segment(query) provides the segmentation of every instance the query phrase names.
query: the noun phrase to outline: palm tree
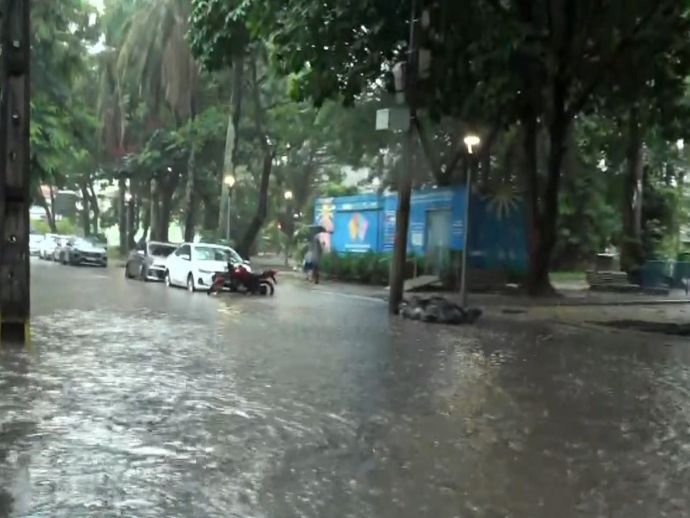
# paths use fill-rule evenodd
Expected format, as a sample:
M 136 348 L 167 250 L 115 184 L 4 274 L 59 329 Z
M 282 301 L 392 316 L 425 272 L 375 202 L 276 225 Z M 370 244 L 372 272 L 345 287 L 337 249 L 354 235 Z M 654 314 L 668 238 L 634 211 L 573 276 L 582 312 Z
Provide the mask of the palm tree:
M 128 27 L 119 51 L 117 63 L 118 76 L 121 84 L 133 81 L 139 85 L 139 95 L 147 100 L 154 112 L 158 112 L 164 105 L 170 110 L 178 129 L 196 118 L 199 95 L 199 67 L 193 56 L 186 37 L 191 6 L 189 0 L 154 0 L 141 4 Z M 194 139 L 190 139 L 187 167 L 187 179 L 185 192 L 184 213 L 185 240 L 192 240 L 194 236 L 196 184 L 195 157 L 196 152 Z

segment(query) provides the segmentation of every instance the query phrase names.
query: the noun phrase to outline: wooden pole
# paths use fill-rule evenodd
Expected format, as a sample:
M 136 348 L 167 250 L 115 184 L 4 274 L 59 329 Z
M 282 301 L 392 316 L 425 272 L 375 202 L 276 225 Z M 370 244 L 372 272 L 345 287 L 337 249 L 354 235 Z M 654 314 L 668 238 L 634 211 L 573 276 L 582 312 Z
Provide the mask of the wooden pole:
M 28 324 L 30 316 L 29 261 L 28 243 L 30 226 L 29 219 L 30 150 L 29 145 L 30 105 L 30 0 L 0 0 L 0 17 L 2 53 L 1 57 L 0 144 L 0 341 L 3 345 L 24 344 L 28 341 Z
M 405 141 L 406 169 L 401 176 L 398 186 L 398 204 L 396 214 L 396 223 L 394 243 L 394 251 L 390 271 L 389 314 L 398 314 L 400 305 L 403 299 L 405 271 L 407 252 L 407 232 L 408 234 L 412 183 L 414 172 L 415 125 L 416 113 L 416 97 L 418 64 L 417 55 L 417 0 L 412 0 L 410 19 L 410 34 L 406 72 L 405 85 L 407 102 L 409 110 L 409 124 Z

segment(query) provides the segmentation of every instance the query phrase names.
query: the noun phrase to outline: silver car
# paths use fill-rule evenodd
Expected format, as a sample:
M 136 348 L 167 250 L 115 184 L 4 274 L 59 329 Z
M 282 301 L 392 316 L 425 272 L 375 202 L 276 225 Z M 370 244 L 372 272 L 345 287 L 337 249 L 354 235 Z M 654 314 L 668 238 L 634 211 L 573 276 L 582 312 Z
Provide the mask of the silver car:
M 106 267 L 108 263 L 107 252 L 105 245 L 89 238 L 70 238 L 60 252 L 60 262 L 76 266 L 79 265 L 88 265 Z
M 68 242 L 72 239 L 77 238 L 74 236 L 58 236 L 56 240 L 56 244 L 53 250 L 51 260 L 58 262 L 62 262 L 66 255 L 66 251 Z
M 163 242 L 149 241 L 151 242 L 142 243 L 134 250 L 129 255 L 125 268 L 125 277 L 129 279 L 138 279 L 146 281 L 163 281 L 165 277 L 166 265 L 166 258 L 177 249 L 177 245 Z

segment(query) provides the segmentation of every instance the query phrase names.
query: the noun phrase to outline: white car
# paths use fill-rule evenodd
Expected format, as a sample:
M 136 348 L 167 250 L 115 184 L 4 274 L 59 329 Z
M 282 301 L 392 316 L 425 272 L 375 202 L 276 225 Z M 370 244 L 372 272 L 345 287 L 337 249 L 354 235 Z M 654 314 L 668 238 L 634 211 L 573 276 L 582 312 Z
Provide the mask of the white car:
M 44 239 L 43 235 L 31 233 L 29 236 L 29 252 L 31 256 L 38 256 L 40 252 L 41 244 Z
M 55 234 L 46 234 L 39 247 L 39 252 L 38 254 L 41 259 L 48 260 L 53 260 L 55 250 L 57 249 L 59 236 Z
M 248 262 L 244 261 L 238 253 L 230 247 L 219 245 L 199 243 L 185 243 L 167 258 L 166 265 L 165 280 L 167 287 L 176 286 L 185 287 L 191 292 L 201 289 L 207 289 L 212 285 L 213 277 L 216 273 L 228 272 L 228 262 L 234 265 L 243 264 L 249 270 Z

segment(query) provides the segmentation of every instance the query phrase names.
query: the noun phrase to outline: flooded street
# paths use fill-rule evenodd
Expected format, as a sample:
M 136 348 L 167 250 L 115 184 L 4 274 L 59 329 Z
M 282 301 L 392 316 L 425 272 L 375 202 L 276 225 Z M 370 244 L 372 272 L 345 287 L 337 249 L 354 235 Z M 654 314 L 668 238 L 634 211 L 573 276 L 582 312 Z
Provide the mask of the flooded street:
M 31 350 L 0 352 L 0 517 L 363 517 L 621 517 L 686 517 L 690 511 L 690 357 L 683 339 L 514 322 L 488 316 L 477 327 L 454 329 L 397 321 L 389 326 L 385 303 L 364 297 L 315 292 L 296 281 L 280 282 L 275 298 L 193 295 L 159 285 L 124 281 L 121 269 L 79 269 L 38 262 L 33 264 L 33 316 Z

